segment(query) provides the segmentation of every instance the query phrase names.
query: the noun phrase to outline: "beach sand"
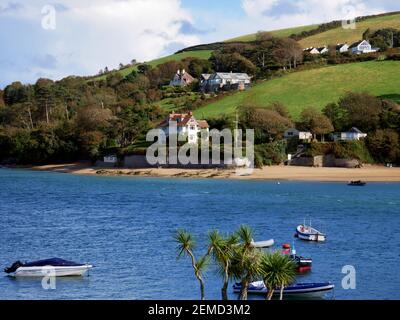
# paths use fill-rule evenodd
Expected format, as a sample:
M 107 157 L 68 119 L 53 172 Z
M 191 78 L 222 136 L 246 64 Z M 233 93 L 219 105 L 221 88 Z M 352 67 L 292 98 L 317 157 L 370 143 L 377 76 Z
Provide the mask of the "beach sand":
M 362 180 L 368 182 L 400 182 L 400 167 L 390 168 L 382 166 L 368 166 L 358 169 L 336 168 L 322 168 L 277 166 L 265 167 L 262 169 L 255 169 L 251 175 L 240 175 L 233 169 L 159 169 L 129 169 L 117 168 L 116 169 L 91 167 L 89 163 L 71 163 L 73 164 L 51 165 L 29 167 L 28 169 L 44 171 L 49 171 L 82 175 L 126 176 L 142 176 L 172 178 L 210 178 L 223 179 L 246 180 L 262 180 L 285 181 L 306 181 L 337 182 L 347 182 L 355 180 Z

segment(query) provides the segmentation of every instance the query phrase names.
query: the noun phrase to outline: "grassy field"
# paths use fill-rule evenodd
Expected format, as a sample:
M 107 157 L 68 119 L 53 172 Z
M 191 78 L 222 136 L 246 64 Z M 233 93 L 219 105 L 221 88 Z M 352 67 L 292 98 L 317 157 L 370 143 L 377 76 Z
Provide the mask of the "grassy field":
M 364 21 L 356 23 L 356 29 L 345 29 L 341 27 L 324 32 L 304 39 L 299 42 L 303 48 L 314 46 L 312 47 L 318 47 L 331 44 L 344 43 L 346 42 L 350 44 L 359 40 L 362 39 L 362 34 L 369 28 L 373 30 L 385 28 L 391 28 L 400 29 L 400 14 L 392 15 L 368 19 Z
M 309 25 L 307 26 L 303 26 L 291 28 L 282 29 L 278 30 L 270 31 L 269 32 L 276 37 L 288 37 L 293 34 L 301 33 L 303 31 L 308 31 L 318 27 L 318 25 Z M 225 42 L 243 41 L 247 42 L 248 41 L 252 41 L 256 40 L 256 34 L 250 34 L 248 35 L 241 36 L 231 39 L 230 39 Z
M 199 51 L 190 51 L 171 55 L 147 62 L 145 62 L 153 67 L 157 67 L 156 66 L 169 61 L 180 61 L 186 58 L 191 57 L 204 59 L 208 59 L 211 55 L 212 51 L 210 50 L 203 50 Z M 137 69 L 137 66 L 130 66 L 132 67 L 125 68 L 121 70 L 115 71 L 120 73 L 121 75 L 126 76 L 133 71 Z M 104 75 L 93 78 L 95 80 L 102 80 L 106 78 L 106 75 Z
M 245 92 L 240 92 L 203 107 L 195 111 L 195 115 L 199 118 L 210 118 L 225 114 L 232 114 L 237 107 L 245 103 L 251 103 L 262 107 L 266 107 L 271 103 L 277 101 L 281 102 L 288 107 L 292 115 L 297 118 L 304 108 L 311 106 L 321 109 L 331 102 L 335 102 L 348 91 L 361 92 L 367 92 L 377 96 L 384 96 L 388 98 L 395 97 L 397 100 L 400 96 L 400 61 L 372 61 L 370 62 L 356 63 L 325 67 L 316 69 L 292 73 L 282 77 L 255 85 L 249 90 Z

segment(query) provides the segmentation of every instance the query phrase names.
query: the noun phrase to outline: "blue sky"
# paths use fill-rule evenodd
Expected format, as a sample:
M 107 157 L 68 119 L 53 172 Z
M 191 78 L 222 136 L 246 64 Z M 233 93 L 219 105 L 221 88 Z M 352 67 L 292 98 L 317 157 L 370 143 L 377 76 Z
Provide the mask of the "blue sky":
M 34 82 L 40 77 L 58 79 L 70 75 L 92 75 L 105 67 L 116 68 L 120 62 L 127 63 L 134 58 L 140 61 L 147 61 L 173 52 L 184 47 L 201 43 L 219 41 L 260 30 L 270 30 L 288 27 L 311 24 L 355 16 L 390 11 L 400 10 L 400 5 L 391 0 L 228 0 L 84 0 L 0 0 L 0 88 L 14 81 Z

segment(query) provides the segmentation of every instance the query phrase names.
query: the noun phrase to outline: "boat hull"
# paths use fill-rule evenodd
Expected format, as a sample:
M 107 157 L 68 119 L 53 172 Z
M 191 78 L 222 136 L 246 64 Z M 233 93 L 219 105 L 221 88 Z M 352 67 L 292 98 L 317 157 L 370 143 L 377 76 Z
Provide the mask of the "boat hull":
M 326 236 L 323 234 L 314 229 L 313 228 L 311 232 L 307 232 L 307 227 L 302 226 L 298 226 L 296 230 L 296 237 L 302 240 L 308 241 L 319 242 L 325 242 L 326 240 Z
M 83 276 L 93 267 L 90 265 L 83 265 L 81 266 L 60 266 L 52 267 L 54 266 L 36 267 L 21 267 L 16 270 L 13 276 L 18 277 L 42 277 L 46 276 L 65 277 Z
M 285 288 L 283 293 L 285 297 L 286 296 L 312 297 L 317 298 L 323 297 L 326 293 L 334 289 L 335 286 L 329 282 L 324 283 L 318 283 L 298 284 L 290 286 Z M 255 282 L 249 285 L 248 294 L 259 295 L 267 295 L 268 291 L 263 282 L 259 281 L 260 282 Z M 234 293 L 240 293 L 241 287 L 239 283 L 234 286 Z M 275 290 L 274 295 L 276 296 L 280 294 L 280 290 Z

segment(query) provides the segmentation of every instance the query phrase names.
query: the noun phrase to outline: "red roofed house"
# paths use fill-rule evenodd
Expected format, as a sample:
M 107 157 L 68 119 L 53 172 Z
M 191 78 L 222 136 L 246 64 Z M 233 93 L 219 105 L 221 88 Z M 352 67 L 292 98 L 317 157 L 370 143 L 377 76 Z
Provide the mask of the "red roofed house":
M 209 134 L 209 126 L 206 120 L 196 120 L 191 111 L 190 113 L 186 114 L 176 114 L 174 113 L 169 115 L 168 118 L 161 122 L 158 128 L 163 130 L 168 137 L 169 134 L 170 122 L 176 122 L 177 128 L 177 134 L 186 136 L 190 144 L 197 144 L 202 132 L 206 132 L 208 138 Z

